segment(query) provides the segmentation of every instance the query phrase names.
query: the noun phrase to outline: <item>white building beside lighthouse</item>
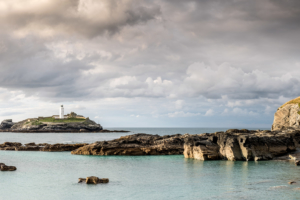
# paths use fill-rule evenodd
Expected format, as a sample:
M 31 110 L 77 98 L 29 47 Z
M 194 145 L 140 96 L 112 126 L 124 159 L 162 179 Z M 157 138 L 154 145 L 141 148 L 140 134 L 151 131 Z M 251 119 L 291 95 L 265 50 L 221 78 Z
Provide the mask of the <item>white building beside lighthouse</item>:
M 64 119 L 64 108 L 62 104 L 59 110 L 59 117 L 60 119 Z

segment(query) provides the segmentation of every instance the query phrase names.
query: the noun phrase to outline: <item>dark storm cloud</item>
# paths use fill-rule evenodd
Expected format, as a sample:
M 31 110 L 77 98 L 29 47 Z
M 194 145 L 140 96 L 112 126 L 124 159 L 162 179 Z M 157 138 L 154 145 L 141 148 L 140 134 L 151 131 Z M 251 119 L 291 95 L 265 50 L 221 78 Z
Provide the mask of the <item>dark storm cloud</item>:
M 194 0 L 181 1 L 177 0 L 161 1 L 114 0 L 96 1 L 18 1 L 4 2 L 0 8 L 0 23 L 5 29 L 1 36 L 0 49 L 0 87 L 19 89 L 30 95 L 38 94 L 40 98 L 45 97 L 55 101 L 60 98 L 85 99 L 104 97 L 133 97 L 196 98 L 202 96 L 209 99 L 221 99 L 225 96 L 230 99 L 250 99 L 288 97 L 298 96 L 299 72 L 299 58 L 300 48 L 297 44 L 300 33 L 299 1 L 262 1 L 232 0 L 228 1 Z M 111 34 L 107 38 L 105 33 Z
M 55 32 L 54 34 L 61 32 L 68 35 L 77 34 L 89 37 L 94 37 L 106 33 L 112 34 L 118 32 L 123 26 L 132 26 L 139 23 L 144 23 L 153 19 L 160 14 L 160 8 L 156 5 L 148 5 L 145 1 L 133 0 L 113 0 L 91 1 L 67 0 L 54 0 L 50 1 L 19 1 L 7 3 L 9 8 L 2 11 L 1 18 L 1 23 L 7 27 L 11 27 L 16 30 L 25 30 L 31 32 L 33 29 L 43 31 Z

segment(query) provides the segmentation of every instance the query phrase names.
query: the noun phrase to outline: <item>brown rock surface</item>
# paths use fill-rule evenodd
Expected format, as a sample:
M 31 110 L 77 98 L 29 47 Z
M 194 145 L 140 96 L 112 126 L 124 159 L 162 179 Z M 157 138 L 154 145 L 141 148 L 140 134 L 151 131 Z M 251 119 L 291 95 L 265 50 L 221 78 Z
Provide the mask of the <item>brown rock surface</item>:
M 277 130 L 281 130 L 287 128 L 293 127 L 294 128 L 300 128 L 299 121 L 300 123 L 300 117 L 299 113 L 300 109 L 300 97 L 297 98 L 292 100 L 279 107 L 274 116 L 274 121 L 272 126 L 272 130 L 274 131 Z
M 225 159 L 233 161 L 238 160 L 256 160 L 254 161 L 263 160 L 269 160 L 296 150 L 296 147 L 299 142 L 299 131 L 295 130 L 288 130 L 280 132 L 262 131 L 254 131 L 236 130 L 230 131 L 207 134 L 201 134 L 188 137 L 185 139 L 184 150 L 184 156 L 187 158 L 192 158 L 202 160 L 221 159 Z
M 85 178 L 87 179 L 81 178 L 79 178 L 79 183 L 83 182 L 85 179 L 86 184 L 93 184 L 104 183 L 108 183 L 109 181 L 109 179 L 107 178 L 103 178 L 101 179 L 97 177 L 93 176 L 89 177 Z
M 6 143 L 0 144 L 0 150 L 25 151 L 47 151 L 51 152 L 66 151 L 71 151 L 84 146 L 89 144 L 87 143 L 69 144 L 51 144 L 43 143 L 41 144 L 29 143 L 24 146 L 20 143 L 4 142 Z
M 47 145 L 42 148 L 41 147 L 41 151 L 57 152 L 66 151 L 72 151 L 79 148 L 89 144 L 85 143 L 79 143 L 77 144 L 52 144 L 54 145 L 49 144 Z
M 71 152 L 72 154 L 85 155 L 175 155 L 183 153 L 183 142 L 184 144 L 183 138 L 186 137 L 179 134 L 170 136 L 169 135 L 163 136 L 147 134 L 135 134 L 121 137 L 117 139 L 110 141 L 95 142 L 95 143 L 81 147 Z
M 0 163 L 0 171 L 15 171 L 17 168 L 14 166 L 7 166 L 3 163 Z

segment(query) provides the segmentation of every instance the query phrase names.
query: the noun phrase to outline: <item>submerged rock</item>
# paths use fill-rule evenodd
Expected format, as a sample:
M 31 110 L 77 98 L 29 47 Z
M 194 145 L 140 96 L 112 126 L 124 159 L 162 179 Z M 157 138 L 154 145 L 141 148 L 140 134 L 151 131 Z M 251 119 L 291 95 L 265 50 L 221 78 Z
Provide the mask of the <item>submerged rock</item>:
M 0 163 L 0 171 L 15 171 L 17 168 L 14 166 L 7 166 L 3 163 Z
M 95 176 L 90 176 L 92 177 L 83 178 L 79 178 L 79 179 L 78 183 L 82 183 L 85 182 L 87 184 L 93 184 L 104 183 L 108 183 L 109 181 L 109 179 L 107 178 L 103 178 L 101 179 Z

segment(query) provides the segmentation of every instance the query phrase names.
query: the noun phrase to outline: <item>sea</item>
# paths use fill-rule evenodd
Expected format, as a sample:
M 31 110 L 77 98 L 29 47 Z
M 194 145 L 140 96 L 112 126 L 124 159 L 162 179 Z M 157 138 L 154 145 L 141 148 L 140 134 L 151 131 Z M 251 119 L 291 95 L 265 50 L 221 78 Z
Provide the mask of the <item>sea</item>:
M 293 162 L 281 161 L 244 161 L 202 161 L 191 159 L 187 159 L 182 155 L 156 156 L 98 156 L 72 155 L 68 152 L 50 152 L 0 151 L 0 163 L 17 167 L 17 171 L 11 172 L 0 172 L 0 200 L 61 200 L 92 200 L 96 199 L 113 200 L 170 200 L 235 199 L 243 200 L 258 199 L 300 199 L 300 167 L 295 166 Z M 228 130 L 224 128 L 108 128 L 112 130 L 129 130 L 130 133 L 0 133 L 0 143 L 7 142 L 16 142 L 27 143 L 31 142 L 42 143 L 73 143 L 84 142 L 91 143 L 97 141 L 111 140 L 126 135 L 138 133 L 143 133 L 163 135 L 180 134 L 188 133 L 193 134 L 208 133 Z M 110 182 L 106 184 L 90 185 L 78 183 L 78 178 L 84 178 L 89 176 L 96 176 L 102 178 L 109 178 Z M 288 181 L 295 181 L 297 183 L 289 186 Z

